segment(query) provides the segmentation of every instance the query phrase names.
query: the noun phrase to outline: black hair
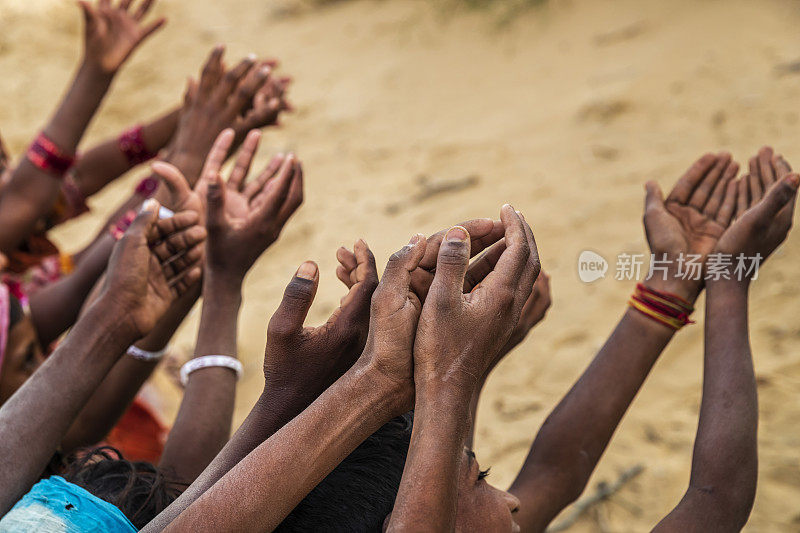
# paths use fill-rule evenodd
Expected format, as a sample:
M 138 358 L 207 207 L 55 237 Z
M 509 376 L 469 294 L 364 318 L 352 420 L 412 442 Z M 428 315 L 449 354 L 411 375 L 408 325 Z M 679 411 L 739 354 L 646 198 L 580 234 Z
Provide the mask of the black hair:
M 306 496 L 275 530 L 280 533 L 299 532 L 381 532 L 384 520 L 392 510 L 399 487 L 410 441 L 413 418 L 413 411 L 405 415 L 392 419 L 364 441 Z
M 21 304 L 18 298 L 11 294 L 9 294 L 9 312 L 8 331 L 10 332 L 13 327 L 21 320 L 24 315 L 24 312 Z
M 115 505 L 138 529 L 142 528 L 176 499 L 187 485 L 168 480 L 158 468 L 149 462 L 125 460 L 119 451 L 109 446 L 102 446 L 68 459 L 62 475 L 66 480 L 83 488 L 95 496 Z

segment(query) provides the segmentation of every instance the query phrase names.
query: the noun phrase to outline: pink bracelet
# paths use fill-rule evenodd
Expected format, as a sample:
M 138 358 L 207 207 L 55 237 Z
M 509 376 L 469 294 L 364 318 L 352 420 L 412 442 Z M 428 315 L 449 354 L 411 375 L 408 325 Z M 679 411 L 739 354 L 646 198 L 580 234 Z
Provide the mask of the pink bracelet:
M 157 156 L 148 150 L 145 143 L 143 135 L 143 126 L 139 125 L 122 133 L 118 140 L 118 145 L 120 150 L 126 158 L 131 167 L 141 164 Z
M 159 181 L 155 177 L 150 176 L 145 178 L 136 186 L 135 191 L 136 194 L 141 196 L 146 199 L 151 197 L 155 192 L 159 185 Z
M 109 229 L 110 234 L 114 237 L 115 240 L 119 240 L 121 239 L 136 217 L 136 211 L 130 210 L 117 221 L 116 223 L 111 225 Z
M 75 156 L 64 152 L 51 140 L 42 132 L 36 138 L 29 148 L 26 154 L 27 159 L 34 165 L 41 170 L 60 178 L 75 164 Z

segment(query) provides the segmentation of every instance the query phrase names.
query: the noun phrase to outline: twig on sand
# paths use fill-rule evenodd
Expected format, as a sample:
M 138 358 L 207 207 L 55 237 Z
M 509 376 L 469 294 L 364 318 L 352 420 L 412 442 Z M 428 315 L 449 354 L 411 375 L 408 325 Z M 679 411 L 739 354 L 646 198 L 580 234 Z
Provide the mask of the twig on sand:
M 577 502 L 563 520 L 551 527 L 547 529 L 547 533 L 553 533 L 566 530 L 577 522 L 581 516 L 598 503 L 608 500 L 611 496 L 617 492 L 626 484 L 641 473 L 644 469 L 644 465 L 640 464 L 636 464 L 628 468 L 621 473 L 617 480 L 610 484 L 605 481 L 598 482 L 595 492 Z

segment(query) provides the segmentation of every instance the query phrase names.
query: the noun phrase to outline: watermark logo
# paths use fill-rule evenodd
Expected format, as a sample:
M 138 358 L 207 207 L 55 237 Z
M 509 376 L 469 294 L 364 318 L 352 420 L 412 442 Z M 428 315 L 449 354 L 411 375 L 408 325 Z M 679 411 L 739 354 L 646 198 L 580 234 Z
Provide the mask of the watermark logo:
M 605 277 L 606 272 L 608 271 L 609 265 L 605 258 L 594 252 L 589 250 L 583 250 L 578 258 L 578 275 L 581 281 L 585 283 L 590 283 Z

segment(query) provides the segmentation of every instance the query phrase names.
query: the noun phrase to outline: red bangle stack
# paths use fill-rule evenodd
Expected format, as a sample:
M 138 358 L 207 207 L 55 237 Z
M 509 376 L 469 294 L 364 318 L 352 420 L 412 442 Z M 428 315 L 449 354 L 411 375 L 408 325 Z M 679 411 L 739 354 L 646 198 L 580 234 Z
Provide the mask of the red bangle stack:
M 654 290 L 639 283 L 629 301 L 629 305 L 649 318 L 676 330 L 693 322 L 689 317 L 694 309 L 691 303 L 675 295 Z
M 130 210 L 117 221 L 116 223 L 111 225 L 109 229 L 110 234 L 114 237 L 115 240 L 119 240 L 121 239 L 136 217 L 136 211 Z
M 121 134 L 118 140 L 118 145 L 120 150 L 125 156 L 131 166 L 135 166 L 145 162 L 157 156 L 147 149 L 143 136 L 143 127 L 139 125 Z
M 30 146 L 26 154 L 27 159 L 38 168 L 55 176 L 61 178 L 72 167 L 75 162 L 75 156 L 64 152 L 51 140 L 43 133 L 42 131 Z

